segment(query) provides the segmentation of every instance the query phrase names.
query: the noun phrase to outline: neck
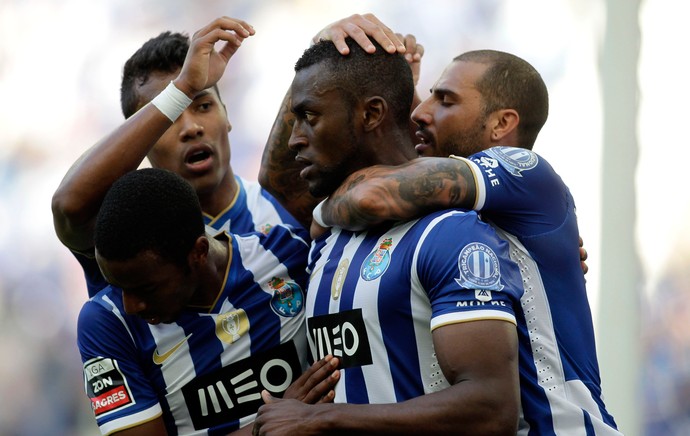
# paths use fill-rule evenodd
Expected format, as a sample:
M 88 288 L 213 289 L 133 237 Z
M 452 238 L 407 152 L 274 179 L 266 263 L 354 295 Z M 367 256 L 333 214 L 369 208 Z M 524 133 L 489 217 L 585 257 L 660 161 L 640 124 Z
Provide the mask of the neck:
M 203 212 L 212 216 L 216 216 L 228 207 L 235 199 L 239 191 L 239 186 L 234 176 L 232 169 L 230 168 L 219 184 L 205 192 L 197 192 Z
M 230 242 L 227 237 L 221 237 L 215 238 L 207 235 L 209 243 L 209 250 L 206 265 L 202 273 L 204 276 L 199 287 L 199 291 L 191 303 L 194 306 L 208 307 L 214 303 L 224 287 L 226 274 L 231 257 L 231 248 Z
M 372 133 L 370 143 L 368 149 L 373 151 L 374 154 L 375 164 L 390 165 L 399 165 L 408 162 L 418 156 L 408 130 L 404 129 L 388 129 L 388 132 L 384 133 L 380 129 Z

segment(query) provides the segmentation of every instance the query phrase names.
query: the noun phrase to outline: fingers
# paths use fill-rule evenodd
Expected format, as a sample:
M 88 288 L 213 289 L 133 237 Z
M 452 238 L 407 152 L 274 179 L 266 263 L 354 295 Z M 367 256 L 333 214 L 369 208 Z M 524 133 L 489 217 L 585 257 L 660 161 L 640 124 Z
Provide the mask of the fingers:
M 337 368 L 340 360 L 329 355 L 313 364 L 296 380 L 290 385 L 284 394 L 282 398 L 292 398 L 310 404 L 318 402 L 332 390 L 338 381 L 341 375 Z
M 402 41 L 405 47 L 405 57 L 408 63 L 420 62 L 424 54 L 424 49 L 423 45 L 417 43 L 415 36 L 410 34 L 404 36 L 401 34 L 397 34 L 397 37 Z
M 332 23 L 318 33 L 312 40 L 315 43 L 322 40 L 327 40 L 332 41 L 336 48 L 344 55 L 349 53 L 349 49 L 345 41 L 345 37 L 350 37 L 367 52 L 371 53 L 375 52 L 375 47 L 372 42 L 372 39 L 378 43 L 385 50 L 390 53 L 394 53 L 397 51 L 401 53 L 405 53 L 405 47 L 403 42 L 395 33 L 372 14 L 365 14 L 363 15 L 355 14 L 351 16 Z
M 585 261 L 587 260 L 588 256 L 588 254 L 586 250 L 583 246 L 583 240 L 581 236 L 579 238 L 579 253 L 581 265 L 584 274 L 587 274 L 589 268 Z
M 243 40 L 250 36 L 255 34 L 254 28 L 249 24 L 242 20 L 226 17 L 220 17 L 198 31 L 193 35 L 191 43 L 193 47 L 199 47 L 209 52 L 213 50 L 215 43 L 222 41 L 226 42 L 217 52 L 226 59 L 230 58 L 240 46 Z
M 261 396 L 265 404 L 270 404 L 274 402 L 275 402 L 275 398 L 266 390 L 265 389 L 261 391 Z

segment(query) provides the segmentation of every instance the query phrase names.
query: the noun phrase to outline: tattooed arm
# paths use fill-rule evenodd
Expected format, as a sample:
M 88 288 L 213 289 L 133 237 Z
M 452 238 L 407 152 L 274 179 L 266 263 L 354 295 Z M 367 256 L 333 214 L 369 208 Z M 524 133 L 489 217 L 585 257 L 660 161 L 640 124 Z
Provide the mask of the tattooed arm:
M 296 152 L 289 149 L 287 145 L 291 134 L 294 121 L 294 116 L 290 110 L 290 91 L 288 91 L 283 101 L 271 131 L 263 153 L 258 178 L 259 183 L 281 203 L 292 216 L 308 229 L 312 219 L 312 213 L 314 206 L 322 199 L 313 197 L 309 192 L 307 182 L 299 177 L 299 173 L 304 167 L 295 160 Z
M 399 166 L 373 166 L 356 172 L 349 176 L 322 206 L 322 218 L 325 223 L 356 231 L 390 220 L 409 220 L 443 208 L 459 207 L 471 209 L 475 203 L 476 187 L 472 172 L 465 161 L 446 158 L 419 158 Z

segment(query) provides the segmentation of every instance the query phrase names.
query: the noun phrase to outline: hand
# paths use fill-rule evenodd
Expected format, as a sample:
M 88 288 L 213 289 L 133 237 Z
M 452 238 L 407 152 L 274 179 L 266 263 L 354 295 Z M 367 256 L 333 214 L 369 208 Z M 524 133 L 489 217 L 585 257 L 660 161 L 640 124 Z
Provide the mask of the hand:
M 312 42 L 315 43 L 321 40 L 327 40 L 332 41 L 341 54 L 345 55 L 349 53 L 349 49 L 344 39 L 349 36 L 368 53 L 375 53 L 375 47 L 372 43 L 369 37 L 373 38 L 377 42 L 389 53 L 405 53 L 406 48 L 403 40 L 398 37 L 395 33 L 372 14 L 368 13 L 363 15 L 355 14 L 351 16 L 332 23 L 323 29 L 312 38 Z
M 255 33 L 253 27 L 244 21 L 227 17 L 220 17 L 193 34 L 184 64 L 178 77 L 174 80 L 175 86 L 191 98 L 201 91 L 215 85 L 222 76 L 229 60 L 240 46 L 243 40 Z M 219 50 L 215 50 L 215 44 L 224 41 Z
M 266 404 L 260 407 L 257 413 L 252 432 L 252 436 L 264 435 L 277 436 L 286 435 L 284 436 L 301 435 L 299 436 L 322 434 L 318 429 L 309 427 L 316 425 L 317 421 L 312 414 L 317 412 L 318 406 L 305 404 L 296 400 L 282 399 L 273 397 L 266 391 L 262 391 L 262 398 Z
M 583 246 L 583 241 L 582 237 L 579 237 L 579 253 L 580 257 L 581 267 L 585 275 L 588 271 L 588 266 L 585 261 L 587 260 L 588 256 L 588 254 L 586 250 Z
M 316 362 L 288 387 L 283 396 L 286 399 L 295 399 L 303 402 L 309 404 L 328 402 L 332 402 L 335 396 L 334 388 L 340 377 L 340 372 L 337 368 L 339 363 L 338 359 L 329 355 L 324 358 Z M 267 395 L 271 395 L 266 392 Z
M 403 37 L 402 34 L 396 34 L 399 39 L 403 41 L 405 48 L 405 58 L 411 68 L 415 87 L 417 86 L 419 80 L 421 67 L 421 61 L 424 54 L 424 47 L 416 42 L 416 36 L 409 34 Z

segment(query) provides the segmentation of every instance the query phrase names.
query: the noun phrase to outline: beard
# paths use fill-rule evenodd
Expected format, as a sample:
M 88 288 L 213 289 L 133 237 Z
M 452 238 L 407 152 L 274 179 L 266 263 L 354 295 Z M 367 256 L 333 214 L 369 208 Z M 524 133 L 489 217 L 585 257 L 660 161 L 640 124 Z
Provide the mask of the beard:
M 311 195 L 317 198 L 328 196 L 334 192 L 353 171 L 349 170 L 345 164 L 325 167 L 318 169 L 318 175 L 315 179 L 308 182 L 309 191 Z
M 485 143 L 485 124 L 483 119 L 482 122 L 477 124 L 470 129 L 450 135 L 441 143 L 438 144 L 439 157 L 447 157 L 451 154 L 466 158 L 489 147 Z

